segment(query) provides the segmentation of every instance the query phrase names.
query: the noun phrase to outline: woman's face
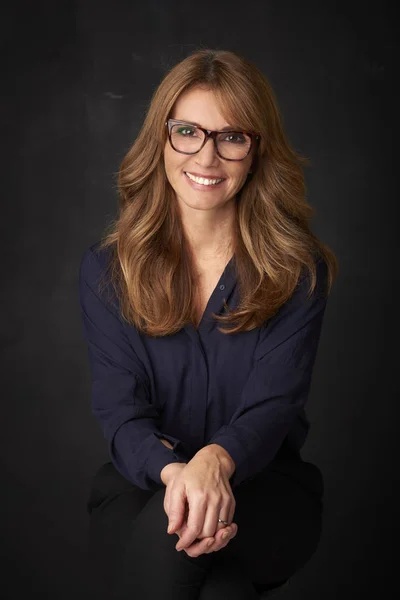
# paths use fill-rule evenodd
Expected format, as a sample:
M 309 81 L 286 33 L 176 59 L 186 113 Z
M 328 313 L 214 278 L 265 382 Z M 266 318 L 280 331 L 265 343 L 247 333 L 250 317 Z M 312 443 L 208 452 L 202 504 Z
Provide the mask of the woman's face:
M 164 150 L 164 162 L 167 177 L 176 194 L 178 201 L 190 207 L 200 209 L 211 209 L 221 207 L 228 201 L 234 198 L 246 181 L 254 153 L 254 144 L 249 154 L 245 159 L 238 161 L 224 160 L 217 155 L 213 142 L 210 138 L 197 154 L 188 155 L 180 153 L 174 150 L 167 139 Z M 219 111 L 213 92 L 199 88 L 194 88 L 184 93 L 178 98 L 170 118 L 195 123 L 206 129 L 219 131 L 228 126 L 233 127 L 233 123 L 227 123 Z M 192 182 L 185 173 L 212 179 L 225 179 L 215 186 Z

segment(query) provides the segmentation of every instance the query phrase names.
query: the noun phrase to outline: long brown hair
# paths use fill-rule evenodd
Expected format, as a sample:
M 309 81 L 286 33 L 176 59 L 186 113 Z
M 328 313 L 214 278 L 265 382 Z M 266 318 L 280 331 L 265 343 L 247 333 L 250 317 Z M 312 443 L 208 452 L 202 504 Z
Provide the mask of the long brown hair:
M 253 330 L 274 315 L 293 293 L 304 269 L 311 275 L 309 291 L 310 296 L 316 286 L 316 258 L 322 257 L 327 266 L 327 295 L 338 273 L 338 262 L 332 250 L 311 232 L 309 222 L 315 211 L 305 198 L 306 193 L 303 167 L 311 162 L 293 150 L 285 136 L 274 92 L 262 72 L 252 63 L 231 51 L 199 49 L 171 68 L 155 91 L 136 140 L 123 159 L 118 173 L 119 215 L 101 241 L 99 248 L 113 247 L 108 271 L 118 298 L 122 319 L 149 336 L 163 336 L 175 333 L 189 322 L 196 323 L 195 305 L 196 283 L 191 256 L 177 208 L 174 191 L 166 176 L 162 153 L 168 136 L 165 124 L 179 95 L 197 85 L 213 91 L 224 118 L 239 125 L 245 131 L 259 132 L 261 138 L 252 166 L 252 172 L 237 196 L 235 228 L 235 264 L 240 303 L 235 311 L 230 312 L 225 304 L 226 314 L 212 316 L 228 328 L 218 327 L 219 331 L 227 334 Z

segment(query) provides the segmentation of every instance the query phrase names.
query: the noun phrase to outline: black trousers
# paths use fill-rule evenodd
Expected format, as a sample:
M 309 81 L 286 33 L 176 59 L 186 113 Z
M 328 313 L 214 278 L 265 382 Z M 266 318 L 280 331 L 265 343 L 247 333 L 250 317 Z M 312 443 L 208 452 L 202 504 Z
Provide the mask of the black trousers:
M 293 458 L 275 458 L 262 473 L 238 486 L 234 491 L 236 506 L 234 521 L 238 526 L 237 535 L 222 550 L 192 558 L 185 551 L 177 552 L 175 546 L 179 538 L 177 534 L 167 534 L 168 518 L 163 507 L 165 486 L 155 492 L 140 489 L 121 476 L 111 462 L 104 464 L 95 475 L 87 508 L 90 515 L 88 537 L 89 567 L 96 591 L 94 597 L 121 600 L 219 600 L 224 597 L 233 600 L 257 600 L 260 592 L 282 584 L 307 563 L 317 549 L 322 531 L 323 497 L 323 477 L 318 467 L 297 455 Z

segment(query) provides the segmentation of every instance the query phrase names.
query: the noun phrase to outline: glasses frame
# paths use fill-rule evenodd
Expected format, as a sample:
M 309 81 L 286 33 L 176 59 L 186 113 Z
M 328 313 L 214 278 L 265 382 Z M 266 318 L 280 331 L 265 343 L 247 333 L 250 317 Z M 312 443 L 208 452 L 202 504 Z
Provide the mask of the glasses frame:
M 168 119 L 165 124 L 168 128 L 168 137 L 171 147 L 177 152 L 188 155 L 193 155 L 199 153 L 210 137 L 213 141 L 215 150 L 217 154 L 221 159 L 231 161 L 240 161 L 245 159 L 249 154 L 253 146 L 253 141 L 259 142 L 261 136 L 252 132 L 234 131 L 236 130 L 228 131 L 220 131 L 210 130 L 188 123 L 189 122 L 173 119 Z M 216 137 L 218 133 L 245 133 L 250 136 L 251 142 L 247 153 L 244 157 L 239 159 L 227 158 L 224 157 L 220 154 L 217 146 Z M 186 152 L 178 150 L 173 146 L 171 139 L 171 132 L 172 126 L 177 124 L 188 125 L 203 132 L 205 137 L 201 146 L 196 152 Z

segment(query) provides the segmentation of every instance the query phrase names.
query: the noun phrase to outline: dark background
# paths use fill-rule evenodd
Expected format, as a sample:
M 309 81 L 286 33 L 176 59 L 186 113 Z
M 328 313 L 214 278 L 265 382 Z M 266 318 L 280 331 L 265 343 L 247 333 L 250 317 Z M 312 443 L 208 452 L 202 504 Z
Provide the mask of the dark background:
M 313 231 L 337 253 L 341 271 L 328 303 L 308 406 L 311 429 L 302 457 L 317 464 L 325 476 L 325 524 L 320 546 L 308 565 L 292 579 L 284 598 L 326 600 L 386 597 L 393 584 L 397 588 L 394 538 L 398 538 L 398 401 L 396 289 L 399 282 L 397 246 L 398 155 L 394 129 L 397 117 L 398 46 L 395 16 L 386 3 L 267 1 L 182 3 L 170 0 L 17 2 L 2 11 L 1 127 L 3 180 L 2 191 L 2 278 L 5 284 L 1 300 L 2 346 L 1 493 L 2 565 L 0 597 L 6 600 L 31 596 L 54 600 L 90 598 L 85 566 L 86 502 L 93 473 L 109 457 L 99 428 L 91 414 L 89 364 L 81 330 L 77 282 L 79 262 L 86 248 L 100 238 L 117 209 L 115 173 L 141 125 L 151 95 L 169 68 L 200 47 L 233 50 L 254 62 L 269 79 L 277 95 L 288 137 L 294 147 L 313 161 L 306 173 L 309 201 L 314 207 Z

